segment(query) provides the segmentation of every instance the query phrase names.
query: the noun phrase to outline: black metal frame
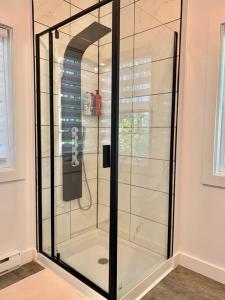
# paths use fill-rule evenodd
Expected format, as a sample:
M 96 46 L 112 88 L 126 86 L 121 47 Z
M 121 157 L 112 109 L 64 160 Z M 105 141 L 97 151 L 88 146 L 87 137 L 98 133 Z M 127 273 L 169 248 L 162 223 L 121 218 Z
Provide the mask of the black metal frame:
M 37 97 L 36 101 L 37 107 L 37 156 L 38 160 L 37 165 L 38 186 L 37 190 L 38 232 L 38 248 L 39 252 L 73 275 L 107 299 L 113 300 L 117 300 L 117 249 L 118 227 L 118 151 L 119 121 L 119 99 L 120 45 L 120 0 L 103 0 L 96 4 L 61 22 L 36 35 L 36 79 Z M 75 20 L 109 3 L 113 4 L 112 23 L 112 99 L 113 103 L 111 113 L 111 168 L 110 172 L 111 176 L 110 181 L 110 213 L 109 254 L 109 291 L 108 293 L 102 289 L 82 274 L 72 268 L 57 257 L 55 253 L 55 248 L 54 199 L 54 110 L 53 63 L 53 32 Z M 42 164 L 41 141 L 41 97 L 40 74 L 40 37 L 46 34 L 49 34 L 49 68 L 50 108 L 51 116 L 50 120 L 51 144 L 50 150 L 51 154 L 51 244 L 51 256 L 43 251 L 43 245 L 42 240 L 43 236 L 42 232 L 43 228 L 42 223 Z M 175 32 L 174 45 L 174 59 L 173 63 L 174 69 L 173 79 L 172 102 L 171 131 L 170 162 L 169 202 L 168 244 L 168 249 L 167 253 L 169 258 L 173 255 L 174 203 L 175 168 L 174 157 L 176 150 L 176 140 L 177 138 L 176 127 L 178 103 L 177 98 L 178 93 L 177 86 L 177 80 L 179 83 L 179 73 L 177 74 L 177 58 L 178 36 Z
M 117 245 L 118 193 L 118 136 L 119 120 L 118 116 L 119 108 L 119 58 L 120 50 L 118 46 L 120 42 L 120 29 L 119 25 L 120 17 L 120 0 L 104 0 L 96 4 L 67 19 L 36 35 L 36 76 L 37 98 L 37 120 L 38 160 L 37 172 L 38 178 L 38 248 L 39 252 L 73 275 L 107 299 L 115 300 L 117 292 Z M 111 160 L 112 164 L 111 169 L 111 182 L 110 195 L 111 199 L 110 216 L 110 228 L 109 267 L 109 293 L 106 292 L 86 277 L 62 261 L 56 256 L 55 249 L 55 223 L 54 218 L 55 212 L 54 201 L 54 179 L 55 175 L 54 166 L 54 91 L 53 80 L 54 76 L 53 45 L 53 31 L 57 30 L 61 27 L 109 3 L 113 4 L 112 53 L 112 98 L 114 103 L 111 115 L 112 121 Z M 51 174 L 50 178 L 51 186 L 51 256 L 43 251 L 43 245 L 42 240 L 43 236 L 42 232 L 43 228 L 42 223 L 42 164 L 41 141 L 41 97 L 40 74 L 40 37 L 48 33 L 49 47 L 49 84 L 50 118 L 50 134 Z
M 174 159 L 175 155 L 175 147 L 176 137 L 175 133 L 176 121 L 176 113 L 177 91 L 177 61 L 178 39 L 178 34 L 176 31 L 174 34 L 174 39 L 173 62 L 173 68 L 172 91 L 172 96 L 171 119 L 171 123 L 170 146 L 170 155 L 169 178 L 169 198 L 168 221 L 168 232 L 167 255 L 168 260 L 173 254 L 173 221 L 174 193 L 174 187 L 175 189 L 174 183 L 175 177 L 174 179 L 175 171 L 175 163 Z
M 169 199 L 168 232 L 167 257 L 168 259 L 172 257 L 174 252 L 173 245 L 174 247 L 174 219 L 176 199 L 175 200 L 176 182 L 177 154 L 178 124 L 179 95 L 180 73 L 180 65 L 181 61 L 179 56 L 179 63 L 178 60 L 178 54 L 180 57 L 181 51 L 182 38 L 183 18 L 183 7 L 185 1 L 181 0 L 180 15 L 180 33 L 175 32 L 174 41 L 173 73 L 172 94 L 172 103 L 171 126 L 171 130 L 170 153 L 170 165 L 169 172 L 170 176 L 169 185 Z

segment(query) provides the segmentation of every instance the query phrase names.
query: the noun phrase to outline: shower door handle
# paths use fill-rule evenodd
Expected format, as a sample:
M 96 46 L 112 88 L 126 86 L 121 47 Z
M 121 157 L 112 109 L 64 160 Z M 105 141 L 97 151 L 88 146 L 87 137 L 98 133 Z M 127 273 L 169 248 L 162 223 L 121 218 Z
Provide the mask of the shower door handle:
M 103 168 L 109 168 L 111 165 L 111 156 L 110 152 L 111 148 L 110 145 L 103 145 Z

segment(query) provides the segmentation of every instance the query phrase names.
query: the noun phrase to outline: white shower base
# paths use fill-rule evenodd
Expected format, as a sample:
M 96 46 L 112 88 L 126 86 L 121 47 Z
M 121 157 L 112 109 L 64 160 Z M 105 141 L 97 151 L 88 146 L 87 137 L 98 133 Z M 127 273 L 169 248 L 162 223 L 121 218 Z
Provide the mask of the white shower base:
M 69 265 L 106 291 L 108 291 L 108 284 L 109 264 L 99 264 L 98 260 L 101 258 L 108 258 L 109 248 L 109 235 L 103 231 L 95 228 L 94 230 L 90 231 L 63 243 L 57 247 L 63 261 Z M 118 285 L 119 290 L 118 292 L 120 298 L 127 293 L 158 268 L 166 259 L 162 256 L 143 248 L 123 239 L 119 239 L 118 248 Z

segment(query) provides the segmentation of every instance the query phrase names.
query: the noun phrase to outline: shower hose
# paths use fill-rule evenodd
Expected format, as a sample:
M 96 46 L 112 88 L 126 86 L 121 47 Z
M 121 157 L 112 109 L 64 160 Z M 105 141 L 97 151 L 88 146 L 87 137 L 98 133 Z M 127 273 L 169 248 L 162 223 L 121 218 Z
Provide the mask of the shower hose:
M 87 206 L 82 206 L 81 202 L 81 198 L 78 199 L 78 205 L 81 210 L 85 211 L 89 210 L 92 206 L 93 201 L 92 199 L 92 195 L 90 189 L 89 183 L 87 177 L 86 168 L 85 166 L 84 155 L 82 160 L 83 164 L 83 168 L 85 181 L 87 188 L 89 196 L 89 205 Z M 86 132 L 86 129 L 87 128 L 83 127 L 83 150 L 85 145 Z

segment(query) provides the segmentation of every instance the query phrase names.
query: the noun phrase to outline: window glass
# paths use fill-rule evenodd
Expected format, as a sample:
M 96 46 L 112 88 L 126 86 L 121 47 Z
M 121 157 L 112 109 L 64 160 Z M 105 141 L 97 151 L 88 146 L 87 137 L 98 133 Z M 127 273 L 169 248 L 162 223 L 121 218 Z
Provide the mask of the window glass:
M 11 30 L 0 26 L 0 168 L 9 168 L 13 166 L 13 126 L 12 122 L 13 118 L 12 101 L 12 83 L 11 60 Z

